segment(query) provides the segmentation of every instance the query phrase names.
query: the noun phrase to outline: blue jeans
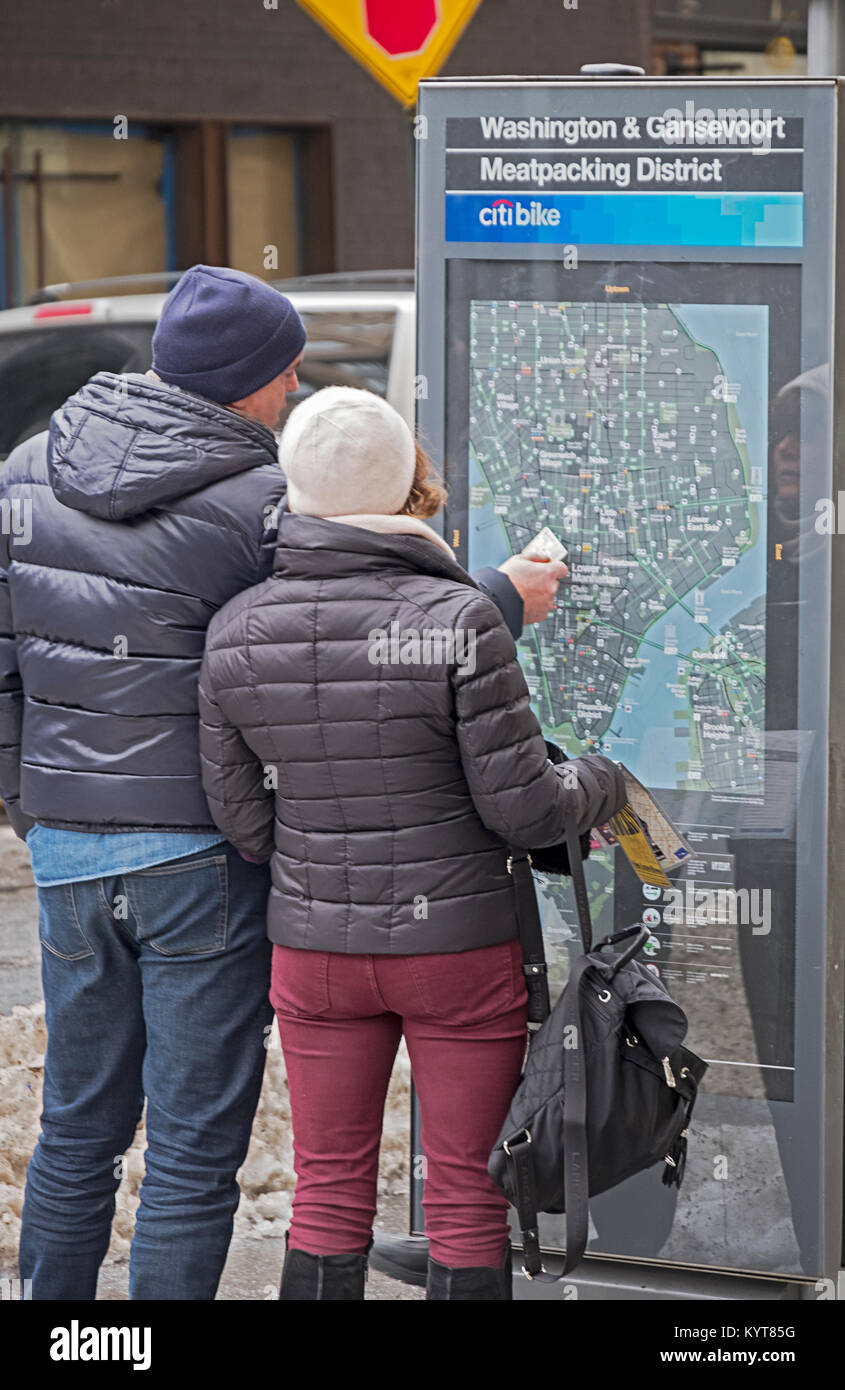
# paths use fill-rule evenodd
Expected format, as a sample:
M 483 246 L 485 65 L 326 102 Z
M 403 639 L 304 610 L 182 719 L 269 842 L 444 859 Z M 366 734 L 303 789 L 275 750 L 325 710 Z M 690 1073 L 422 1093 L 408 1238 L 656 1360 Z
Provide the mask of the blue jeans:
M 39 889 L 39 925 L 48 1038 L 40 1137 L 28 1169 L 20 1248 L 20 1278 L 31 1279 L 33 1300 L 95 1299 L 98 1271 L 107 1250 L 124 1152 L 131 1145 L 146 1097 L 147 1151 L 130 1261 L 130 1298 L 141 1300 L 213 1300 L 227 1254 L 239 1192 L 235 1174 L 245 1158 L 261 1085 L 272 1009 L 268 1001 L 271 947 L 265 935 L 269 868 L 246 863 L 230 845 L 224 844 L 191 856 L 113 877 Z

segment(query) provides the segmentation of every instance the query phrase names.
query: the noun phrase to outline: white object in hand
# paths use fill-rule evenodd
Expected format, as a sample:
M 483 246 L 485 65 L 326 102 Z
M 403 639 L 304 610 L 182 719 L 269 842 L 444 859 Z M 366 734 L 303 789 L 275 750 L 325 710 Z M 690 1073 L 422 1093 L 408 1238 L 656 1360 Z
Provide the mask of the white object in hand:
M 568 553 L 566 546 L 558 539 L 549 527 L 545 526 L 538 533 L 525 547 L 520 553 L 524 557 L 545 559 L 551 561 L 563 561 Z

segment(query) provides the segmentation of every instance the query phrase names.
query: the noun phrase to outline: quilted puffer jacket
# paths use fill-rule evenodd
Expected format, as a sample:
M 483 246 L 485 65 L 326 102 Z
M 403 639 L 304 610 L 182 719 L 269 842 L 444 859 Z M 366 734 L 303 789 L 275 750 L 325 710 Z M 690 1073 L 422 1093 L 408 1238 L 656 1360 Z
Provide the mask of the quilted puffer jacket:
M 597 754 L 555 767 L 550 763 L 512 640 L 496 606 L 450 556 L 424 537 L 380 534 L 354 526 L 285 512 L 281 518 L 273 576 L 226 605 L 210 624 L 200 687 L 202 778 L 216 824 L 243 853 L 272 861 L 269 938 L 287 946 L 351 953 L 430 953 L 468 950 L 505 941 L 518 934 L 507 846 L 549 845 L 562 839 L 567 814 L 575 814 L 579 833 L 614 812 L 626 797 L 618 766 Z M 453 634 L 453 641 L 436 645 L 435 633 Z
M 175 830 L 214 828 L 201 784 L 198 742 L 197 685 L 208 620 L 229 598 L 270 574 L 275 540 L 275 509 L 284 488 L 273 432 L 212 402 L 142 375 L 100 373 L 53 415 L 50 430 L 19 445 L 0 469 L 0 495 L 11 523 L 0 537 L 0 790 L 15 829 L 22 835 L 32 822 L 73 829 L 107 831 L 160 827 Z

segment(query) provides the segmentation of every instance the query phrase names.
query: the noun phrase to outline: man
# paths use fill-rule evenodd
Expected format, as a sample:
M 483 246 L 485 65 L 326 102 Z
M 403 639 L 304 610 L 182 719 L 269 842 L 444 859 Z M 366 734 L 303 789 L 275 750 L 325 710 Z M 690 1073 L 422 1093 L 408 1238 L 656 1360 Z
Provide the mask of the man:
M 41 1134 L 28 1170 L 19 1267 L 35 1299 L 93 1299 L 110 1232 L 122 1164 L 146 1099 L 147 1152 L 130 1262 L 132 1299 L 213 1299 L 224 1264 L 239 1196 L 235 1175 L 244 1158 L 259 1094 L 272 1011 L 268 1001 L 270 947 L 264 927 L 269 871 L 240 857 L 215 829 L 201 785 L 198 745 L 197 685 L 207 623 L 224 602 L 270 573 L 275 536 L 268 520 L 284 494 L 274 435 L 306 343 L 304 326 L 289 299 L 237 270 L 199 265 L 186 272 L 169 296 L 153 338 L 153 368 L 147 375 L 99 373 L 53 415 L 50 429 L 13 450 L 0 477 L 0 496 L 31 515 L 31 524 L 0 540 L 0 791 L 12 824 L 30 847 L 38 897 L 48 1038 Z M 478 577 L 513 627 L 546 616 L 563 569 L 517 559 Z

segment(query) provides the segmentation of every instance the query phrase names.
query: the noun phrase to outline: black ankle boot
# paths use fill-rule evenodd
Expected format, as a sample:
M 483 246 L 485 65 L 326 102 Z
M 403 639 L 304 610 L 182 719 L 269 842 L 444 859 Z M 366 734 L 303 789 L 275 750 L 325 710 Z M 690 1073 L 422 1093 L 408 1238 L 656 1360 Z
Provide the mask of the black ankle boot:
M 482 1267 L 452 1268 L 440 1264 L 429 1256 L 426 1295 L 427 1300 L 450 1301 L 501 1301 L 512 1300 L 512 1270 L 511 1247 L 508 1242 L 501 1267 Z
M 363 1300 L 367 1275 L 368 1255 L 372 1241 L 365 1252 L 319 1256 L 290 1247 L 286 1233 L 286 1250 L 279 1295 L 281 1301 L 340 1301 Z
M 396 1280 L 424 1288 L 427 1281 L 429 1242 L 425 1236 L 404 1236 L 382 1231 L 374 1232 L 373 1246 L 370 1256 L 370 1267 Z

